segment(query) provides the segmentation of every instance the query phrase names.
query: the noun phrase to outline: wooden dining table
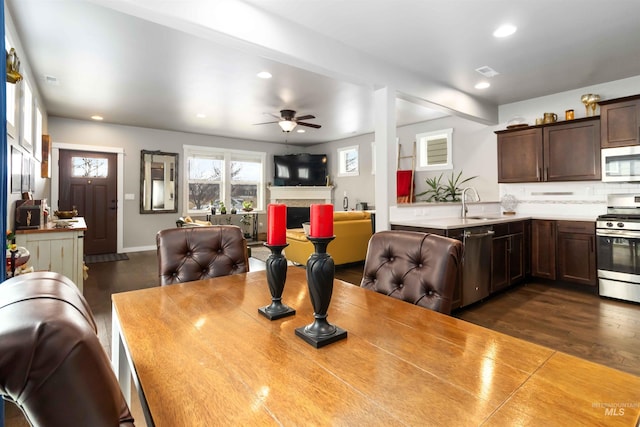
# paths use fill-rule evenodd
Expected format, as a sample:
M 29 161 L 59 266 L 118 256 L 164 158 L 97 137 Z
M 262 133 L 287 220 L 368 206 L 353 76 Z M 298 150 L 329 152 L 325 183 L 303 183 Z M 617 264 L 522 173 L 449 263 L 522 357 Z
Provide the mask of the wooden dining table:
M 120 293 L 112 296 L 113 326 L 112 362 L 126 398 L 130 398 L 132 380 L 139 396 L 148 425 L 175 427 L 234 425 L 331 426 L 335 425 L 400 426 L 432 425 L 453 426 L 517 426 L 521 425 L 562 426 L 636 426 L 640 413 L 640 378 L 432 311 L 335 279 L 328 321 L 348 331 L 347 338 L 317 350 L 295 334 L 294 329 L 312 322 L 313 315 L 304 268 L 289 267 L 282 302 L 296 309 L 296 315 L 272 321 L 259 314 L 257 308 L 270 304 L 270 295 L 264 271 Z

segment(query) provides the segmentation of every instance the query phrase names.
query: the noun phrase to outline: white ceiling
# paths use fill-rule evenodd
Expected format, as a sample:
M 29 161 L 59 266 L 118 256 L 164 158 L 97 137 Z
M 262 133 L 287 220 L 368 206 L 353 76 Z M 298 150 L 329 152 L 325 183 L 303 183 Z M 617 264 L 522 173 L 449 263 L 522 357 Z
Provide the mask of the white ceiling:
M 374 132 L 374 90 L 388 85 L 398 92 L 396 117 L 399 125 L 421 122 L 453 113 L 485 123 L 496 123 L 498 105 L 633 76 L 640 75 L 640 0 L 244 0 L 194 0 L 190 1 L 126 0 L 5 0 L 22 43 L 32 74 L 50 115 L 86 120 L 98 113 L 111 123 L 294 144 L 312 144 Z M 270 120 L 282 109 L 294 109 L 299 115 L 314 114 L 321 129 L 307 129 L 305 134 L 281 132 L 277 124 L 253 125 Z M 492 86 L 483 92 L 472 87 L 484 77 L 473 70 L 486 64 L 501 74 L 488 80 Z M 519 29 L 508 39 L 495 39 L 490 33 L 507 21 Z M 255 74 L 265 69 L 273 74 L 272 80 L 258 79 Z M 46 83 L 45 75 L 57 79 L 57 84 Z M 205 113 L 207 118 L 196 118 L 197 113 Z

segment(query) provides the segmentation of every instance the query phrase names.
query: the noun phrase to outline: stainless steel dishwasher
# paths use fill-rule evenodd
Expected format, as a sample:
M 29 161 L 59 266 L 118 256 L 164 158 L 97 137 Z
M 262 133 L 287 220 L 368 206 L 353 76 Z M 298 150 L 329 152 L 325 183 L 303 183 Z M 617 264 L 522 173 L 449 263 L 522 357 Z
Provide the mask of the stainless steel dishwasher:
M 491 273 L 491 259 L 492 237 L 494 233 L 491 226 L 482 226 L 465 229 L 463 235 L 463 264 L 462 287 L 462 307 L 471 304 L 488 296 L 490 291 Z

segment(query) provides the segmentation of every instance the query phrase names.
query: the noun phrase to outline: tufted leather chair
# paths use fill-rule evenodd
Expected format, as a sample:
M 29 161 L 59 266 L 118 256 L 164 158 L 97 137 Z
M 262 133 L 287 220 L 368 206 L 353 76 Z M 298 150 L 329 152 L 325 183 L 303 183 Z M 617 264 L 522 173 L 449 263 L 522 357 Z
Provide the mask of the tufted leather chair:
M 35 272 L 14 277 L 0 284 L 0 394 L 6 399 L 16 403 L 31 425 L 48 427 L 91 426 L 95 427 L 134 426 L 134 422 L 123 396 L 107 355 L 96 334 L 96 325 L 89 306 L 73 282 L 61 274 L 50 272 Z
M 166 285 L 248 272 L 249 268 L 247 243 L 240 228 L 232 225 L 218 225 L 213 226 L 186 228 L 176 228 L 163 230 L 157 233 L 157 252 L 158 256 L 160 284 Z
M 438 235 L 407 231 L 383 231 L 374 234 L 369 242 L 361 286 L 426 308 L 447 314 L 450 313 L 453 293 L 460 276 L 462 256 L 462 245 L 459 241 Z

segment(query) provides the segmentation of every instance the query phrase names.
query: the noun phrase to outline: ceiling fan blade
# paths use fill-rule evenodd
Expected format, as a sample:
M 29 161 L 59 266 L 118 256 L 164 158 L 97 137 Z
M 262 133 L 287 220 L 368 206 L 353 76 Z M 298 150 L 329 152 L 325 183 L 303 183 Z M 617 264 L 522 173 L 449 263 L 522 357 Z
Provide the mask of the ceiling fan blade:
M 321 125 L 314 124 L 303 122 L 297 121 L 297 124 L 301 126 L 304 126 L 318 129 L 321 128 Z
M 278 121 L 282 120 L 282 117 L 278 115 L 271 113 L 264 113 L 262 114 L 268 115 L 278 120 Z
M 255 123 L 252 125 L 258 125 L 269 124 L 278 123 L 279 121 L 279 120 L 277 121 L 264 122 L 260 123 Z
M 296 117 L 296 121 L 303 120 L 313 119 L 316 117 L 312 115 L 303 115 L 305 116 Z

